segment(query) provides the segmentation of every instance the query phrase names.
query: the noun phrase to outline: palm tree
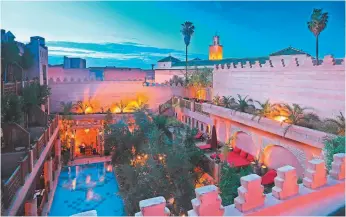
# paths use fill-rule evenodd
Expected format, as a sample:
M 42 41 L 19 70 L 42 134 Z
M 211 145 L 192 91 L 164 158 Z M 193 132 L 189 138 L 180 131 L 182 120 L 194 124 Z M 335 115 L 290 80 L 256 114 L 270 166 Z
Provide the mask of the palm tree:
M 190 43 L 191 38 L 194 32 L 195 27 L 192 22 L 186 21 L 185 23 L 181 24 L 182 26 L 181 33 L 183 34 L 184 38 L 184 40 L 186 48 L 186 60 L 185 75 L 185 79 L 187 85 L 188 77 L 187 69 L 188 55 L 188 47 Z
M 123 113 L 124 111 L 128 106 L 128 102 L 126 101 L 120 100 L 120 102 L 118 103 L 116 103 L 117 108 L 119 108 L 120 109 L 120 113 Z
M 221 97 L 218 95 L 216 95 L 212 98 L 214 99 L 212 100 L 214 105 L 219 106 L 220 105 Z
M 336 119 L 326 119 L 327 122 L 331 122 L 335 124 L 336 125 L 338 130 L 337 129 L 337 134 L 341 136 L 345 136 L 345 118 L 342 112 L 340 112 L 340 115 L 336 116 Z
M 258 118 L 258 122 L 260 122 L 260 120 L 262 117 L 266 117 L 267 118 L 272 116 L 274 110 L 276 105 L 269 102 L 269 99 L 268 99 L 263 103 L 262 103 L 259 101 L 254 101 L 256 102 L 260 105 L 260 109 L 256 110 L 254 116 L 253 114 L 252 120 L 254 120 L 257 116 Z
M 281 125 L 284 123 L 290 124 L 285 128 L 283 136 L 285 136 L 289 129 L 292 125 L 301 125 L 306 123 L 309 119 L 310 115 L 305 113 L 306 109 L 307 110 L 312 108 L 306 107 L 301 107 L 301 106 L 297 104 L 293 104 L 293 106 L 292 106 L 288 104 L 283 104 L 282 107 L 284 109 L 283 112 L 282 117 L 283 115 L 286 119 L 281 123 Z
M 230 96 L 223 96 L 222 98 L 222 102 L 223 106 L 227 108 L 231 108 L 232 100 L 233 98 Z
M 249 106 L 248 102 L 252 99 L 247 99 L 248 96 L 246 96 L 243 98 L 238 94 L 237 93 L 238 98 L 236 103 L 237 103 L 235 110 L 236 111 L 245 112 L 246 108 L 250 107 Z
M 328 12 L 322 13 L 322 9 L 314 9 L 312 15 L 311 13 L 311 18 L 309 22 L 307 23 L 308 25 L 309 30 L 313 33 L 316 38 L 316 59 L 317 65 L 319 64 L 318 53 L 318 38 L 321 32 L 326 28 L 328 20 Z
M 77 103 L 73 106 L 77 109 L 81 110 L 83 114 L 86 114 L 86 110 L 89 108 L 93 109 L 93 106 L 91 102 L 91 98 L 90 96 L 87 102 L 86 102 L 79 100 L 81 101 L 77 101 Z
M 60 105 L 62 109 L 64 115 L 68 115 L 72 113 L 71 112 L 74 107 L 73 103 L 71 102 L 66 102 L 68 103 L 62 102 L 60 102 Z

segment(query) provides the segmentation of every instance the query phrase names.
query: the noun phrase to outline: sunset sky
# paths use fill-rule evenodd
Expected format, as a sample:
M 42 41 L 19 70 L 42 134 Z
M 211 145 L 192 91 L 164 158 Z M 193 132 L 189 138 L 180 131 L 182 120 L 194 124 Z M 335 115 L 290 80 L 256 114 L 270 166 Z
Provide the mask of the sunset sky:
M 38 35 L 44 37 L 49 48 L 49 64 L 61 64 L 64 56 L 87 58 L 87 66 L 120 66 L 150 68 L 150 64 L 170 54 L 183 60 L 185 46 L 180 32 L 181 24 L 185 21 L 190 21 L 194 23 L 196 29 L 189 48 L 190 54 L 189 58 L 198 57 L 205 60 L 208 56 L 208 47 L 212 42 L 212 38 L 216 31 L 220 35 L 221 43 L 224 47 L 224 57 L 232 58 L 268 56 L 269 54 L 287 47 L 292 46 L 303 50 L 315 56 L 315 40 L 313 34 L 307 29 L 307 23 L 313 8 L 322 8 L 330 14 L 329 22 L 325 31 L 320 34 L 320 56 L 331 54 L 339 58 L 345 56 L 345 2 L 313 2 L 308 2 L 2 2 L 1 9 L 1 28 L 12 31 L 18 41 L 28 42 L 31 36 Z

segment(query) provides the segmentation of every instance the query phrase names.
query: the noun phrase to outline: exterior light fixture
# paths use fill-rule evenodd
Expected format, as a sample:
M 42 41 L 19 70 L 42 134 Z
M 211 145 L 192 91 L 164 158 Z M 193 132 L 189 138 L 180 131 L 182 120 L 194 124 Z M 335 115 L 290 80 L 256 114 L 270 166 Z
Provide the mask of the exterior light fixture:
M 90 131 L 89 128 L 87 128 L 84 130 L 86 134 L 87 133 Z

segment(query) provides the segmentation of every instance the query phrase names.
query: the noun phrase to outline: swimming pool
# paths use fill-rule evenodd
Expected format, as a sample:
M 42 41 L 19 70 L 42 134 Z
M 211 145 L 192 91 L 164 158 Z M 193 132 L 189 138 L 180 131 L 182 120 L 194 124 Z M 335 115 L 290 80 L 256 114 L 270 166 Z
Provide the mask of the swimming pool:
M 108 161 L 103 163 L 97 163 L 82 165 L 67 167 L 62 168 L 59 178 L 58 183 L 49 214 L 49 216 L 67 216 L 91 210 L 97 210 L 97 215 L 104 216 L 119 216 L 124 215 L 124 207 L 122 199 L 117 193 L 118 191 L 118 185 L 114 174 L 112 170 L 112 167 Z

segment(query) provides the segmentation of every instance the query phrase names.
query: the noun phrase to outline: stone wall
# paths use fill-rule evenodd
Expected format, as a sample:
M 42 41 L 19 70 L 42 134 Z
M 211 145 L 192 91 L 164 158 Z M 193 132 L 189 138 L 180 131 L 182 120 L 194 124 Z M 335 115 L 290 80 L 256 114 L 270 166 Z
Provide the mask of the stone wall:
M 345 205 L 345 154 L 334 154 L 333 168 L 328 176 L 326 170 L 324 161 L 320 160 L 315 160 L 309 161 L 309 165 L 306 171 L 302 184 L 297 185 L 297 173 L 295 168 L 290 166 L 283 166 L 277 170 L 278 175 L 275 178 L 275 185 L 272 189 L 272 193 L 267 194 L 263 194 L 264 187 L 261 184 L 261 177 L 255 174 L 251 174 L 240 178 L 241 185 L 238 189 L 238 196 L 234 200 L 234 204 L 229 205 L 224 207 L 217 187 L 213 185 L 206 186 L 195 189 L 196 194 L 196 198 L 191 200 L 193 210 L 188 211 L 188 216 L 276 216 L 280 215 L 285 216 L 326 216 Z M 162 196 L 155 198 L 140 201 L 140 212 L 135 216 L 149 216 L 154 213 L 161 216 L 166 216 L 169 212 L 166 206 L 166 201 Z
M 294 57 L 277 59 L 273 58 L 262 65 L 258 62 L 251 64 L 248 61 L 245 65 L 239 64 L 235 65 L 231 64 L 219 65 L 215 65 L 213 73 L 213 95 L 237 97 L 237 93 L 244 97 L 247 95 L 253 99 L 263 102 L 268 99 L 273 103 L 294 103 L 313 108 L 313 111 L 322 117 L 334 118 L 341 111 L 345 111 L 345 59 L 336 65 L 335 59 L 331 56 L 325 56 L 322 65 L 314 66 L 311 58 L 301 59 Z

